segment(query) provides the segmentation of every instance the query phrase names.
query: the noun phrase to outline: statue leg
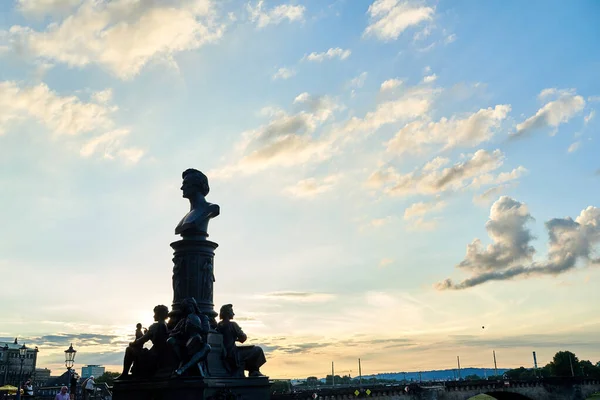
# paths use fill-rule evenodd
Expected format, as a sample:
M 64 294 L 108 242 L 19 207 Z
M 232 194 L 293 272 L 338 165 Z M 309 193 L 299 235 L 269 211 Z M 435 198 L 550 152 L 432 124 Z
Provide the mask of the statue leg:
M 172 349 L 175 354 L 176 357 L 178 362 L 180 367 L 183 361 L 183 355 L 181 349 L 181 347 L 177 341 L 174 337 L 169 337 L 171 338 L 167 339 L 167 343 Z
M 244 353 L 244 368 L 249 371 L 249 377 L 259 377 L 264 376 L 260 371 L 261 366 L 266 363 L 266 359 L 263 352 L 262 348 L 258 346 L 256 346 L 247 349 Z
M 176 371 L 176 375 L 180 376 L 188 369 L 194 365 L 196 365 L 202 361 L 204 361 L 208 355 L 211 349 L 211 345 L 205 344 L 201 349 L 190 358 L 190 360 L 178 369 Z M 202 365 L 198 365 L 200 371 L 200 375 L 203 377 L 205 376 L 205 372 Z
M 134 349 L 130 346 L 129 345 L 126 349 L 124 359 L 123 371 L 121 375 L 116 378 L 117 379 L 124 379 L 128 377 L 129 375 L 129 371 L 135 359 L 135 354 Z

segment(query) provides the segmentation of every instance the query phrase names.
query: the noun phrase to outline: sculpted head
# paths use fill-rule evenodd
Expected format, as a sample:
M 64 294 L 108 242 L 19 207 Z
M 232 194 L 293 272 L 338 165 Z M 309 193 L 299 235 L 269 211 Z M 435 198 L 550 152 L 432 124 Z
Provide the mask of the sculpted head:
M 163 305 L 157 305 L 154 309 L 154 318 L 156 321 L 160 321 L 165 320 L 168 316 L 169 311 L 167 306 Z
M 222 319 L 228 318 L 229 319 L 233 319 L 234 315 L 233 308 L 232 304 L 224 304 L 220 309 L 219 318 Z
M 206 196 L 209 192 L 209 186 L 207 177 L 201 172 L 195 169 L 187 169 L 182 173 L 183 183 L 181 189 L 183 192 L 183 198 L 191 198 L 195 193 L 199 193 L 203 196 Z
M 190 297 L 183 300 L 183 309 L 185 310 L 186 314 L 194 314 L 194 313 L 198 314 L 200 311 L 196 301 L 194 297 Z

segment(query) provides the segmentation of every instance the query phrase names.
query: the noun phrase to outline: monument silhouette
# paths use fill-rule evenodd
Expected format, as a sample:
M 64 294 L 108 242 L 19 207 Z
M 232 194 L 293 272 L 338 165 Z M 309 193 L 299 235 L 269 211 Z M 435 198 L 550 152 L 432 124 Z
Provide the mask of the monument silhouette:
M 173 297 L 170 311 L 165 305 L 157 305 L 154 309 L 155 321 L 142 336 L 137 337 L 125 350 L 122 373 L 113 384 L 113 400 L 258 400 L 270 398 L 270 385 L 267 377 L 261 373 L 260 368 L 266 361 L 263 351 L 259 346 L 237 346 L 235 342 L 245 343 L 247 336 L 233 320 L 233 307 L 230 303 L 221 307 L 220 320 L 217 324 L 213 300 L 213 285 L 215 281 L 214 258 L 217 243 L 208 240 L 208 222 L 220 214 L 220 206 L 205 201 L 209 191 L 208 179 L 201 171 L 188 169 L 182 173 L 183 182 L 181 190 L 190 203 L 190 211 L 181 219 L 174 232 L 182 238 L 170 244 L 174 252 L 172 281 Z M 144 348 L 144 343 L 152 341 L 152 348 Z

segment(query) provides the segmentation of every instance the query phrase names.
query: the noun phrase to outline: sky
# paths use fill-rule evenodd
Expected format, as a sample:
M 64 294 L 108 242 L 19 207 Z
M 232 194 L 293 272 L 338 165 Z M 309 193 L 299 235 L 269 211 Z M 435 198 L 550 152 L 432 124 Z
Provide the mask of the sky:
M 325 377 L 334 361 L 337 374 L 358 375 L 357 359 L 361 357 L 363 374 L 454 368 L 458 354 L 463 367 L 493 367 L 493 349 L 500 368 L 532 366 L 532 350 L 544 366 L 558 350 L 571 350 L 581 358 L 599 362 L 600 202 L 600 119 L 600 3 L 593 1 L 434 1 L 368 0 L 252 1 L 164 0 L 7 0 L 0 2 L 0 306 L 0 338 L 40 347 L 38 366 L 51 368 L 54 376 L 63 372 L 64 352 L 71 342 L 77 351 L 76 368 L 97 363 L 117 372 L 137 322 L 150 326 L 155 304 L 170 304 L 173 230 L 189 206 L 180 191 L 182 170 L 195 167 L 207 174 L 211 187 L 207 200 L 221 206 L 221 214 L 209 224 L 210 239 L 219 244 L 215 257 L 215 307 L 231 302 L 251 344 L 262 345 L 269 359 L 262 372 L 276 378 Z

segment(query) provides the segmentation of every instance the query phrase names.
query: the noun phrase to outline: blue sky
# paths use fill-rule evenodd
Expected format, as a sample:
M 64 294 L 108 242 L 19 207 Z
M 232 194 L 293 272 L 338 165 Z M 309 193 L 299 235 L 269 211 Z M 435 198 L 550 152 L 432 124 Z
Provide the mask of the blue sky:
M 210 223 L 210 237 L 220 244 L 215 261 L 215 305 L 231 301 L 252 342 L 268 350 L 267 374 L 284 377 L 325 375 L 333 359 L 342 373 L 356 373 L 356 358 L 363 358 L 363 373 L 453 367 L 457 353 L 466 366 L 491 366 L 491 351 L 496 349 L 501 367 L 529 365 L 532 350 L 543 364 L 558 350 L 569 348 L 582 359 L 600 360 L 597 290 L 600 239 L 598 109 L 600 97 L 598 2 L 499 2 L 307 1 L 303 2 L 174 0 L 157 3 L 129 0 L 17 0 L 0 3 L 0 167 L 2 238 L 0 245 L 0 274 L 11 284 L 3 284 L 0 337 L 16 337 L 41 348 L 40 364 L 59 370 L 64 349 L 73 341 L 80 363 L 102 363 L 115 370 L 137 322 L 150 325 L 154 304 L 169 304 L 173 229 L 188 207 L 179 190 L 181 171 L 192 166 L 206 172 L 212 185 L 208 200 L 221 205 L 222 214 Z

